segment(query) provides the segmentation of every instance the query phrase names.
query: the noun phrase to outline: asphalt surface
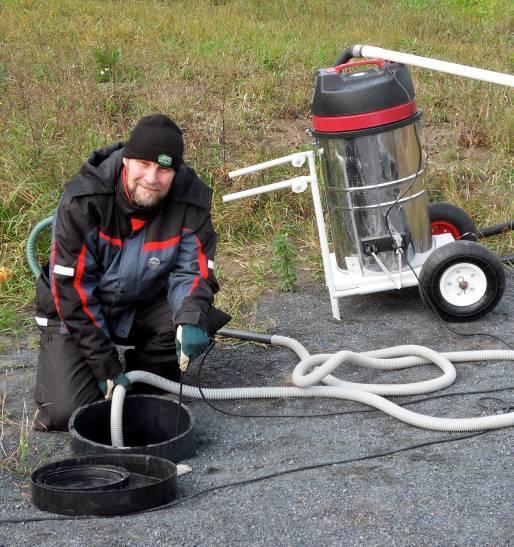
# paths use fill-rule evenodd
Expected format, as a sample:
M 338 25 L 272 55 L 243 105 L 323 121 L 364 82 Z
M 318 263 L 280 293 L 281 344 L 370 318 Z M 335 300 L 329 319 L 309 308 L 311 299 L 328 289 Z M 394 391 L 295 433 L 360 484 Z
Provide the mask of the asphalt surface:
M 266 401 L 239 401 L 215 403 L 224 410 L 246 414 L 304 414 L 303 418 L 244 418 L 224 415 L 195 400 L 188 403 L 197 419 L 198 455 L 187 461 L 194 471 L 178 479 L 178 500 L 215 486 L 220 488 L 164 510 L 122 518 L 52 521 L 0 524 L 1 545 L 311 545 L 514 545 L 514 429 L 509 428 L 467 438 L 468 434 L 447 434 L 415 428 L 357 403 L 330 400 L 282 399 Z M 297 293 L 268 296 L 260 304 L 256 318 L 267 326 L 267 333 L 296 337 L 313 353 L 347 349 L 362 351 L 399 344 L 421 344 L 440 351 L 505 348 L 499 341 L 483 336 L 466 337 L 452 334 L 422 305 L 415 289 L 348 298 L 341 302 L 343 322 L 333 320 L 326 290 L 319 285 Z M 203 365 L 202 384 L 206 386 L 290 385 L 295 359 L 291 351 L 256 344 L 218 344 Z M 433 399 L 408 406 L 411 410 L 436 416 L 461 417 L 491 414 L 479 405 L 480 396 L 495 397 L 514 407 L 514 368 L 512 362 L 457 364 L 457 380 L 444 394 L 506 388 L 493 394 L 465 394 Z M 14 424 L 22 417 L 24 400 L 30 417 L 30 395 L 36 352 L 12 348 L 0 355 L 1 371 L 5 371 L 6 399 L 4 406 Z M 3 471 L 0 476 L 0 519 L 53 516 L 31 505 L 27 478 Z M 464 333 L 488 332 L 514 345 L 514 274 L 510 272 L 505 296 L 494 311 L 475 323 L 450 325 Z M 387 373 L 347 366 L 338 375 L 350 381 L 379 382 L 419 381 L 439 375 L 438 368 L 427 366 Z M 70 456 L 67 434 L 31 433 L 29 464 Z M 16 428 L 6 423 L 1 446 L 8 453 L 17 446 Z M 282 470 L 288 474 L 222 489 L 227 483 L 256 479 Z M 317 417 L 311 415 L 338 411 L 344 415 Z M 197 365 L 187 375 L 194 378 Z M 503 402 L 487 401 L 502 408 Z M 416 398 L 397 398 L 398 403 Z

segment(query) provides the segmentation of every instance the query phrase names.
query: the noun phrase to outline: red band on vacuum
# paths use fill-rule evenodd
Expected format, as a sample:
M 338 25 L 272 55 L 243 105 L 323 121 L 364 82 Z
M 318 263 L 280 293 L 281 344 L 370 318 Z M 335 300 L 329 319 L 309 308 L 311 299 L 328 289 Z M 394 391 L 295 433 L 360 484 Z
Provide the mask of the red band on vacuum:
M 341 132 L 359 130 L 385 125 L 403 120 L 417 113 L 417 109 L 415 99 L 411 102 L 385 109 L 361 114 L 342 116 L 312 116 L 313 128 L 315 131 L 326 132 Z

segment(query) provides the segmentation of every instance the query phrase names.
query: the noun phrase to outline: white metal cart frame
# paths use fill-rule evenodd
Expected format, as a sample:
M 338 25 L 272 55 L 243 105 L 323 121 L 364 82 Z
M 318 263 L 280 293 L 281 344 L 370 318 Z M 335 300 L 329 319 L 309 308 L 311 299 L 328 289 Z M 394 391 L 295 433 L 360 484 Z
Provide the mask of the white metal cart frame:
M 310 185 L 315 212 L 325 277 L 330 296 L 333 316 L 340 321 L 340 314 L 338 298 L 346 296 L 404 288 L 418 285 L 417 277 L 425 260 L 435 249 L 453 241 L 453 237 L 449 234 L 436 235 L 432 237 L 432 247 L 428 252 L 416 256 L 415 262 L 411 262 L 412 269 L 402 269 L 402 254 L 398 251 L 399 272 L 390 272 L 375 254 L 375 260 L 382 272 L 363 272 L 357 257 L 345 257 L 347 270 L 343 270 L 338 267 L 334 253 L 330 253 L 320 194 L 313 150 L 296 153 L 273 160 L 229 172 L 230 179 L 289 163 L 296 167 L 302 167 L 307 160 L 310 174 L 223 196 L 224 203 L 285 188 L 290 188 L 297 193 L 303 192 Z M 514 76 L 510 75 L 458 64 L 384 49 L 372 46 L 356 45 L 351 48 L 352 57 L 374 58 L 411 65 L 487 82 L 514 87 Z
M 298 168 L 303 166 L 307 160 L 309 170 L 309 174 L 226 195 L 222 198 L 225 203 L 282 189 L 291 188 L 294 193 L 302 193 L 310 186 L 314 207 L 326 283 L 328 287 L 333 315 L 337 320 L 341 319 L 338 299 L 345 296 L 357 295 L 404 288 L 418 285 L 417 277 L 410 269 L 397 272 L 390 272 L 380 261 L 377 256 L 375 259 L 382 269 L 382 273 L 370 272 L 365 275 L 356 257 L 346 257 L 348 270 L 343 270 L 338 267 L 334 253 L 330 252 L 319 188 L 314 155 L 313 151 L 300 152 L 230 172 L 228 177 L 235 178 L 289 163 L 293 166 Z M 452 236 L 448 234 L 433 236 L 432 249 L 424 255 L 428 256 L 432 250 L 454 240 Z M 412 266 L 417 275 L 423 263 L 418 256 L 418 261 Z M 400 262 L 402 258 L 401 254 L 397 254 Z

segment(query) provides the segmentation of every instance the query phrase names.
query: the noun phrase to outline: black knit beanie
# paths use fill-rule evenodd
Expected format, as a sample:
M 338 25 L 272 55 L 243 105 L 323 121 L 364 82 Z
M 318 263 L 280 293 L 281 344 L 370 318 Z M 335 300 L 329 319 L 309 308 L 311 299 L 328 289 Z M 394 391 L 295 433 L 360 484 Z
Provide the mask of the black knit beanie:
M 123 156 L 129 158 L 143 159 L 157 163 L 164 167 L 170 167 L 177 171 L 183 161 L 182 159 L 184 146 L 181 129 L 167 116 L 163 114 L 155 114 L 143 117 L 137 123 L 131 133 L 129 140 L 125 143 L 124 148 Z

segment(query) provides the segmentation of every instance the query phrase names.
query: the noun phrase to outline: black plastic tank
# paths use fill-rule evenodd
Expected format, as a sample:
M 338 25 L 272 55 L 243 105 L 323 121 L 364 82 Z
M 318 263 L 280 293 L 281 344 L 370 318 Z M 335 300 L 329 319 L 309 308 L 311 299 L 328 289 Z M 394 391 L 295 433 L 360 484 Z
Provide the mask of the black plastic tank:
M 110 422 L 111 400 L 98 401 L 79 408 L 72 415 L 69 422 L 69 431 L 71 435 L 71 446 L 76 455 L 96 454 L 141 454 L 155 456 L 177 463 L 196 454 L 197 444 L 194 416 L 186 405 L 181 404 L 178 431 L 176 436 L 178 403 L 168 398 L 154 395 L 133 395 L 125 398 L 123 409 L 123 429 L 124 447 L 112 447 L 111 442 Z

